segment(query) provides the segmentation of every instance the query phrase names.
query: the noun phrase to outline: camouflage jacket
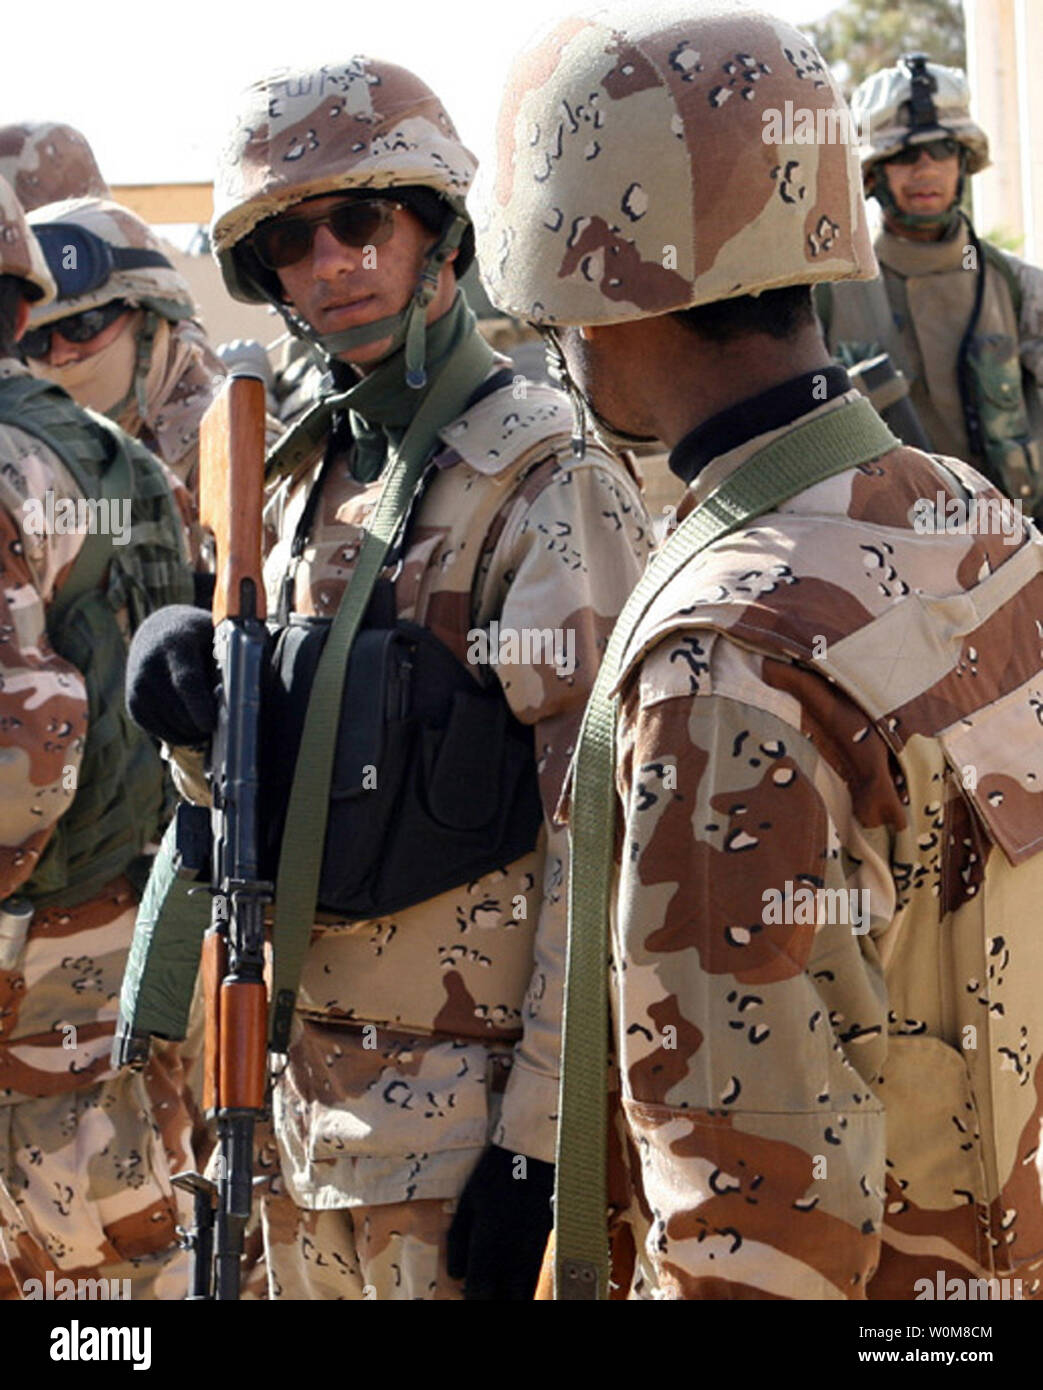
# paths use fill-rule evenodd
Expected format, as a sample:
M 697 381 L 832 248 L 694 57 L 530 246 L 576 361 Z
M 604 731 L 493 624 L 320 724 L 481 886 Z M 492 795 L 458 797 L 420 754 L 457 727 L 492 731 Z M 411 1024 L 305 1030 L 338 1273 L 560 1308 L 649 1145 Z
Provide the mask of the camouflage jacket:
M 201 418 L 219 389 L 227 370 L 211 347 L 200 324 L 190 319 L 171 324 L 164 320 L 160 322 L 147 381 L 148 411 L 144 421 L 138 414 L 136 402 L 132 403 L 118 423 L 159 457 L 190 490 L 193 496 L 198 494 L 199 429 Z
M 618 1063 L 617 1253 L 637 1258 L 623 1285 L 633 1298 L 913 1298 L 937 1282 L 1016 1274 L 1024 1297 L 1036 1294 L 1043 1257 L 1043 1204 L 1038 1166 L 1043 1005 L 1035 980 L 1043 964 L 1035 916 L 1043 884 L 1043 657 L 1043 543 L 1013 512 L 1007 534 L 918 533 L 919 506 L 970 492 L 998 507 L 999 495 L 969 466 L 902 447 L 808 489 L 691 560 L 661 592 L 637 630 L 625 662 L 616 761 L 623 855 L 612 926 L 614 1045 Z M 712 459 L 689 488 L 686 511 L 767 440 L 764 434 Z
M 83 545 L 84 533 L 29 524 L 29 505 L 53 495 L 56 518 L 84 497 L 61 460 L 39 440 L 16 427 L 0 426 L 0 531 L 2 535 L 2 584 L 0 588 L 0 765 L 0 901 L 15 894 L 30 877 L 59 820 L 73 803 L 87 729 L 88 699 L 82 674 L 53 650 L 46 632 L 46 614 Z M 136 897 L 127 879 L 119 878 L 96 897 L 73 908 L 37 911 L 23 948 L 13 937 L 0 943 L 0 1104 L 84 1087 L 111 1074 L 109 1054 L 122 974 L 133 929 Z M 28 372 L 17 359 L 0 358 L 0 383 Z M 187 493 L 179 492 L 182 518 L 186 517 Z
M 298 997 L 298 1037 L 275 1101 L 279 1138 L 291 1164 L 291 1191 L 300 1206 L 329 1207 L 454 1195 L 491 1132 L 504 1148 L 553 1162 L 564 941 L 566 832 L 552 820 L 583 709 L 615 618 L 643 568 L 652 540 L 638 486 L 621 463 L 595 446 L 578 462 L 569 451 L 570 410 L 559 392 L 529 383 L 497 389 L 443 430 L 436 472 L 412 523 L 396 594 L 398 616 L 422 622 L 467 663 L 470 631 L 498 631 L 504 662 L 496 673 L 512 712 L 533 730 L 546 821 L 535 851 L 501 870 L 382 920 L 316 926 Z M 366 518 L 379 494 L 380 481 L 362 485 L 350 476 L 347 456 L 330 467 L 309 543 L 295 572 L 295 611 L 321 615 L 334 613 L 357 558 Z M 268 501 L 265 579 L 272 612 L 288 567 L 291 539 L 322 460 L 317 456 L 276 487 Z M 568 659 L 559 674 L 552 662 L 512 661 L 506 635 L 538 630 L 561 633 Z
M 4 790 L 0 828 L 0 897 L 8 897 L 28 878 L 58 819 L 72 801 L 86 730 L 87 696 L 80 674 L 53 651 L 46 635 L 46 606 L 69 571 L 82 545 L 84 535 L 53 530 L 41 536 L 34 526 L 25 526 L 28 502 L 54 492 L 56 506 L 59 499 L 81 500 L 83 493 L 58 457 L 33 436 L 13 427 L 0 427 L 0 524 L 3 528 L 3 664 Z M 16 359 L 0 359 L 0 382 L 28 372 Z
M 958 351 L 974 306 L 977 276 L 966 271 L 977 262 L 971 258 L 966 228 L 962 226 L 955 236 L 939 242 L 917 242 L 880 229 L 874 243 L 882 277 L 870 282 L 841 282 L 825 286 L 820 300 L 827 322 L 827 340 L 833 352 L 845 348 L 849 361 L 886 350 L 909 381 L 911 400 L 932 444 L 940 452 L 967 459 L 970 455 L 957 372 Z M 1043 390 L 1043 270 L 1000 250 L 1020 293 L 1020 311 L 1016 314 L 1007 277 L 986 258 L 983 300 L 976 332 L 978 336 L 998 344 L 1004 337 L 1030 380 Z M 1035 417 L 1030 421 L 1038 438 L 1043 422 Z M 1037 402 L 1030 401 L 1030 416 Z

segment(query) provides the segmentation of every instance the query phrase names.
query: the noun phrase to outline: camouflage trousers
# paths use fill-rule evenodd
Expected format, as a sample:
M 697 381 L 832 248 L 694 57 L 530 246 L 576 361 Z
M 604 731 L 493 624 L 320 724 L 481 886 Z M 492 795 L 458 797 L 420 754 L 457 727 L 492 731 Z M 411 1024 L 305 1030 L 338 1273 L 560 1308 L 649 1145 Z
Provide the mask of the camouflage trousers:
M 269 1294 L 271 1299 L 382 1300 L 461 1300 L 463 1283 L 448 1276 L 445 1253 L 446 1235 L 455 1210 L 455 1199 L 428 1199 L 319 1211 L 299 1209 L 287 1195 L 268 1192 L 260 1200 L 268 1268 Z
M 446 1269 L 446 1235 L 456 1207 L 456 1199 L 433 1198 L 320 1210 L 299 1208 L 286 1191 L 280 1167 L 279 1145 L 270 1119 L 258 1125 L 255 1142 L 255 1208 L 247 1234 L 242 1296 L 244 1300 L 461 1300 L 463 1283 L 450 1278 Z M 258 1248 L 257 1235 L 263 1235 L 263 1248 Z
M 182 1101 L 183 1084 L 175 1052 L 161 1052 L 144 1074 L 125 1073 L 82 1089 L 0 1107 L 0 1298 L 97 1297 L 98 1293 L 75 1291 L 58 1281 L 118 1280 L 115 1296 L 139 1299 L 176 1299 L 186 1296 L 188 1256 L 177 1248 L 175 1227 L 188 1213 L 179 1209 L 169 1178 L 189 1154 L 189 1118 Z

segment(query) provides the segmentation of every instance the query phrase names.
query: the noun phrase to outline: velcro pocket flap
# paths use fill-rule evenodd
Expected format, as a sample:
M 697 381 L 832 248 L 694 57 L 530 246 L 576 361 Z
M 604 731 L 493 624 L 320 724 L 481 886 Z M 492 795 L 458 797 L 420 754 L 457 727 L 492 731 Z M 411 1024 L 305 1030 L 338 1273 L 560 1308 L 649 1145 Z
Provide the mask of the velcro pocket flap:
M 952 724 L 939 734 L 947 759 L 954 770 L 964 795 L 973 805 L 992 840 L 999 845 L 1012 866 L 1022 863 L 1043 848 L 1043 682 L 1037 674 L 1008 694 Z

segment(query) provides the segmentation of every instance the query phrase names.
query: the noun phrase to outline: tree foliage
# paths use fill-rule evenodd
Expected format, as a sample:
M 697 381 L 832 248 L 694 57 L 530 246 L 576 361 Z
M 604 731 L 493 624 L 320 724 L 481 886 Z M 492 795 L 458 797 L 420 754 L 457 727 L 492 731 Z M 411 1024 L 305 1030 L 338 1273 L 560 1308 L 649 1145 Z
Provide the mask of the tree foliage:
M 933 61 L 961 68 L 966 68 L 966 43 L 964 14 L 961 0 L 902 0 L 901 7 L 887 0 L 846 0 L 822 19 L 802 26 L 841 81 L 847 96 L 868 76 L 881 68 L 894 65 L 901 54 L 922 51 Z

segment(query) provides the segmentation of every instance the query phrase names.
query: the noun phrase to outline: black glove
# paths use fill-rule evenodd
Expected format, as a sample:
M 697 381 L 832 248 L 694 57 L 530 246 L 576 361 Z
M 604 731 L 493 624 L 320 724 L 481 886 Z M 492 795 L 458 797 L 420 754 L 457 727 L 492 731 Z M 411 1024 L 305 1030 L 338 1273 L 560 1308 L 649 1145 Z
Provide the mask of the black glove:
M 132 720 L 148 733 L 175 747 L 206 743 L 217 724 L 217 705 L 214 693 L 219 678 L 213 655 L 213 624 L 209 613 L 188 605 L 170 605 L 147 617 L 134 635 L 128 655 L 126 678 L 126 705 Z
M 447 1247 L 448 1272 L 452 1278 L 464 1279 L 466 1300 L 532 1300 L 552 1220 L 552 1205 L 555 1165 L 525 1156 L 523 1176 L 515 1176 L 516 1167 L 521 1168 L 523 1158 L 495 1145 L 486 1148 L 463 1190 L 448 1236 Z
M 201 609 L 205 609 L 208 613 L 212 610 L 214 594 L 216 585 L 216 574 L 194 571 L 192 575 L 194 593 L 193 596 L 194 606 Z

